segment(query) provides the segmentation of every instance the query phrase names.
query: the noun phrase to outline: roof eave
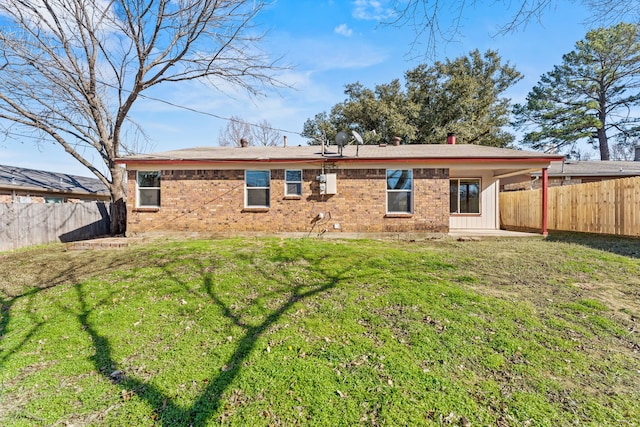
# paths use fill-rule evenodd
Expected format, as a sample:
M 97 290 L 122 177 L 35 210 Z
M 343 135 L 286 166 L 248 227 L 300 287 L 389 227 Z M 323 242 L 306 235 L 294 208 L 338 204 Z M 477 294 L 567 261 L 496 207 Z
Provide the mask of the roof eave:
M 15 191 L 23 191 L 43 193 L 49 193 L 57 195 L 74 196 L 97 196 L 110 197 L 110 194 L 107 192 L 97 192 L 81 191 L 67 190 L 47 188 L 28 186 L 23 186 L 12 184 L 0 184 L 0 189 Z
M 640 176 L 640 171 L 632 171 L 630 172 L 615 172 L 589 173 L 577 172 L 553 173 L 549 173 L 548 177 L 609 177 L 613 177 Z M 541 172 L 535 172 L 531 174 L 534 175 L 539 176 Z
M 120 158 L 115 160 L 117 164 L 131 165 L 140 164 L 156 164 L 161 165 L 184 164 L 231 164 L 254 163 L 311 163 L 318 162 L 371 163 L 468 163 L 536 163 L 547 164 L 553 161 L 562 159 L 564 157 L 479 157 L 403 157 L 399 158 L 379 157 L 336 157 L 290 158 L 257 158 L 225 159 L 203 158 L 197 159 L 175 158 L 166 158 L 162 159 L 156 158 Z

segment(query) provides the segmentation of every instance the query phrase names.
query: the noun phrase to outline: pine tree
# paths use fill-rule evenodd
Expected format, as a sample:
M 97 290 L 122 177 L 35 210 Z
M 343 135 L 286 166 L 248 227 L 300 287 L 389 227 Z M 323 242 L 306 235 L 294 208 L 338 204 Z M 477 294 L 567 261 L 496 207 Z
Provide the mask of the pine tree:
M 526 131 L 523 142 L 535 149 L 558 150 L 571 146 L 578 141 L 587 141 L 599 149 L 601 160 L 610 160 L 609 142 L 612 138 L 622 143 L 637 136 L 640 131 L 640 120 L 634 113 L 634 108 L 640 103 L 640 46 L 638 28 L 635 24 L 621 23 L 611 28 L 599 28 L 588 32 L 584 40 L 578 42 L 573 51 L 563 56 L 562 64 L 555 66 L 552 71 L 543 75 L 538 83 L 528 95 L 525 104 L 514 106 L 515 126 Z

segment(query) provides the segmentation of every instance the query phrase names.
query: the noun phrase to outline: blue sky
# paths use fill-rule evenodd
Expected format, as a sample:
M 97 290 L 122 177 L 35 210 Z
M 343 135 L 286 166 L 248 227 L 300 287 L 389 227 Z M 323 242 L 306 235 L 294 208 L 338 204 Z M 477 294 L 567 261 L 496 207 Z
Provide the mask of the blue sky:
M 218 135 L 228 122 L 213 116 L 225 117 L 237 116 L 254 124 L 266 120 L 288 137 L 288 145 L 306 144 L 306 140 L 299 136 L 305 120 L 322 111 L 329 111 L 333 105 L 344 100 L 344 85 L 358 81 L 370 88 L 403 76 L 404 72 L 430 60 L 423 57 L 419 49 L 410 53 L 410 45 L 416 37 L 411 27 L 398 28 L 380 25 L 381 20 L 389 19 L 389 0 L 276 0 L 257 18 L 261 28 L 269 31 L 262 47 L 274 56 L 286 55 L 284 61 L 294 66 L 279 77 L 296 88 L 266 93 L 264 97 L 252 98 L 240 91 L 228 90 L 223 94 L 203 84 L 194 82 L 154 87 L 147 95 L 206 113 L 201 114 L 144 98 L 134 108 L 131 116 L 145 131 L 150 140 L 146 151 L 161 151 L 191 147 L 217 145 Z M 563 54 L 572 50 L 576 41 L 583 39 L 590 26 L 584 23 L 588 16 L 587 11 L 571 1 L 560 1 L 558 6 L 544 14 L 541 23 L 534 21 L 510 34 L 495 36 L 498 27 L 508 22 L 514 11 L 505 8 L 502 3 L 486 0 L 464 12 L 459 35 L 455 41 L 437 46 L 437 59 L 456 58 L 476 48 L 483 52 L 488 49 L 497 50 L 502 58 L 524 74 L 524 79 L 507 93 L 514 102 L 522 102 L 541 75 L 560 62 Z M 88 170 L 53 143 L 36 146 L 26 138 L 22 143 L 0 140 L 0 164 L 92 176 Z M 446 26 L 450 21 L 444 15 L 441 23 Z

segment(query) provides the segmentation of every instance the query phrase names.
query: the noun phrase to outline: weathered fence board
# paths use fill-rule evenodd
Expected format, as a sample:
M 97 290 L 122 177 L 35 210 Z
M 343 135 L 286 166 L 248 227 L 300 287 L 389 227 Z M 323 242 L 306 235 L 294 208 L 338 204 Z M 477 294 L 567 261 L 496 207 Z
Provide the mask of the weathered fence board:
M 640 177 L 635 177 L 582 184 L 554 187 L 548 188 L 548 229 L 559 230 L 630 236 L 640 236 Z M 500 214 L 502 227 L 508 229 L 541 229 L 541 189 L 528 191 L 514 192 L 504 192 L 500 194 Z
M 12 250 L 28 246 L 57 242 L 66 242 L 87 239 L 108 234 L 110 223 L 110 204 L 102 202 L 91 202 L 87 203 L 39 204 L 6 203 L 0 205 L 0 251 Z

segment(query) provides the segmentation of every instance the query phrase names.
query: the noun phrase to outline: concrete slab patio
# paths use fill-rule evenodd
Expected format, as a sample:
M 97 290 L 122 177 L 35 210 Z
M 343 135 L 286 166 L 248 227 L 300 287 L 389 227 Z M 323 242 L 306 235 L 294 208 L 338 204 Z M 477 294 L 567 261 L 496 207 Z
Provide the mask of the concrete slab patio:
M 543 237 L 540 233 L 523 232 L 503 230 L 487 229 L 456 229 L 449 231 L 448 236 L 454 238 L 462 238 L 466 237 L 471 238 L 480 238 L 485 237 L 500 238 L 537 237 Z

